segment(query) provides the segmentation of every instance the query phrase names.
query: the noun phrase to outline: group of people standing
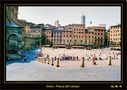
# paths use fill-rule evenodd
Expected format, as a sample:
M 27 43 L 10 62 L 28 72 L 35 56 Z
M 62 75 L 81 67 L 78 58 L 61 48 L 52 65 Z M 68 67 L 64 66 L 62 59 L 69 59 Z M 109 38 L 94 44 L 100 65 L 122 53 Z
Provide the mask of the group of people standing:
M 64 54 L 61 58 L 62 62 L 64 60 L 72 60 L 74 61 L 77 60 L 75 61 L 79 60 L 79 57 L 77 56 L 65 55 Z
M 103 50 L 99 49 L 99 50 L 94 51 L 96 50 L 91 50 L 93 51 L 89 53 L 89 52 L 84 54 L 83 58 L 84 57 L 84 60 L 93 61 L 94 64 L 96 61 L 97 60 L 108 60 L 109 56 L 111 56 L 111 58 L 117 60 L 115 59 L 119 59 L 119 58 L 121 54 L 121 53 L 116 51 L 115 53 L 115 51 L 107 50 L 101 49 Z M 67 54 L 65 56 L 65 52 L 63 55 L 59 55 L 60 62 L 61 61 L 78 61 L 82 59 L 82 57 L 81 57 L 77 55 L 73 56 L 75 55 L 71 55 Z M 45 56 L 45 54 L 41 52 L 40 54 L 39 52 L 39 56 L 43 56 L 41 57 Z M 55 55 L 54 57 L 51 58 L 52 60 L 56 60 L 57 59 Z M 50 54 L 48 55 L 49 57 L 50 58 Z

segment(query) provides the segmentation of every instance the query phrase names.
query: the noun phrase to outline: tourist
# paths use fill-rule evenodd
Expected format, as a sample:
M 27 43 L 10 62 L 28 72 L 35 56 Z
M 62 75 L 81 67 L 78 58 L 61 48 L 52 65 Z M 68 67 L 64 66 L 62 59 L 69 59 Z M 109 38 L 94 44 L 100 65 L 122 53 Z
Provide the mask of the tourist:
M 55 57 L 55 62 L 56 60 L 56 55 Z
M 77 59 L 78 61 L 78 57 L 77 55 Z
M 71 55 L 71 59 L 72 61 L 72 57 Z
M 96 65 L 96 57 L 94 53 L 92 60 L 93 60 L 93 64 Z

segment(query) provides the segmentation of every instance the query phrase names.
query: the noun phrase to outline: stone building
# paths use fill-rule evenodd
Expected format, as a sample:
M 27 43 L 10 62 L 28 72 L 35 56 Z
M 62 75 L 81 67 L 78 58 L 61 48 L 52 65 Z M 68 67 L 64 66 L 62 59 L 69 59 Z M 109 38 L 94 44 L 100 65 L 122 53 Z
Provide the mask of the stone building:
M 53 34 L 52 30 L 54 29 L 47 29 L 45 30 L 46 40 L 46 44 L 47 44 L 51 45 L 49 44 L 53 43 Z
M 121 43 L 121 25 L 113 25 L 115 26 L 110 26 L 110 30 L 109 28 L 110 32 L 110 47 L 120 47 Z
M 71 24 L 67 26 L 67 30 L 71 31 L 71 35 L 68 37 L 72 38 L 72 42 L 71 40 L 72 44 L 73 45 L 83 45 L 85 42 L 84 37 L 85 39 L 85 29 L 84 24 Z
M 73 45 L 73 41 L 71 40 L 73 40 L 72 36 L 73 38 L 72 33 L 72 31 L 68 30 L 64 30 L 62 33 L 62 44 L 65 45 Z
M 107 38 L 107 45 L 109 48 L 110 40 L 110 30 L 108 29 L 106 34 Z
M 32 37 L 41 37 L 41 32 L 43 31 L 43 27 L 45 26 L 42 25 L 34 25 L 30 26 L 30 32 Z
M 97 26 L 90 26 L 86 28 L 84 27 L 86 27 L 85 24 L 86 17 L 83 15 L 81 18 L 81 24 L 69 24 L 64 26 L 60 26 L 58 19 L 55 23 L 55 24 L 54 28 L 52 25 L 46 25 L 49 27 L 51 28 L 49 28 L 45 29 L 45 34 L 47 38 L 47 42 L 50 42 L 48 43 L 49 45 L 52 41 L 53 45 L 62 45 L 67 46 L 65 45 L 74 46 L 86 46 L 103 47 L 105 46 L 106 29 L 105 24 L 100 24 Z M 53 27 L 52 29 L 51 26 Z
M 95 41 L 94 34 L 94 29 L 89 27 L 90 28 L 85 29 L 85 36 L 84 41 L 85 39 L 85 44 L 83 45 L 88 46 L 93 46 Z
M 54 45 L 62 45 L 67 46 L 65 45 L 78 46 L 89 46 L 104 47 L 105 37 L 105 32 L 106 30 L 104 25 L 94 26 L 90 26 L 85 29 L 84 24 L 71 24 L 64 26 L 64 29 L 50 29 L 45 30 L 45 34 L 49 43 L 48 43 L 49 45 L 51 41 L 53 44 Z
M 52 35 L 52 41 L 55 46 L 57 43 L 57 45 L 61 45 L 62 43 L 62 34 L 63 30 L 55 29 L 53 29 L 52 31 L 53 35 L 52 33 L 53 37 Z
M 18 6 L 6 6 L 6 31 L 5 29 L 6 33 L 6 49 L 7 59 L 12 58 L 14 59 L 20 57 L 19 55 L 18 57 L 18 51 L 23 50 L 24 46 L 24 37 L 23 33 L 24 35 L 23 27 L 21 26 L 20 25 L 17 18 L 18 12 Z
M 93 46 L 98 47 L 104 47 L 105 39 L 105 34 L 106 30 L 105 25 L 99 25 L 97 26 L 93 26 L 87 27 L 88 31 L 88 33 L 86 35 L 87 44 L 93 44 Z

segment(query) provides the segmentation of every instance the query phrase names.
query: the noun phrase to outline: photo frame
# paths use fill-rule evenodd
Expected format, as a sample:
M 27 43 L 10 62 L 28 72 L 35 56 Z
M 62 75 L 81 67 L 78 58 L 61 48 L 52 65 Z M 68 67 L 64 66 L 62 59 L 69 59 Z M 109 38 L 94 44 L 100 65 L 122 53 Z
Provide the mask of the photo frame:
M 27 1 L 29 2 L 25 2 L 25 4 L 21 2 L 20 3 L 12 2 L 4 2 L 2 5 L 2 11 L 0 12 L 3 12 L 1 16 L 1 22 L 2 20 L 1 29 L 1 34 L 2 38 L 1 43 L 2 41 L 1 47 L 4 47 L 2 48 L 1 49 L 1 68 L 2 72 L 0 76 L 2 77 L 0 79 L 2 80 L 1 85 L 2 89 L 38 89 L 74 89 L 119 89 L 124 90 L 126 87 L 126 74 L 127 76 L 126 67 L 127 69 L 125 62 L 126 64 L 126 39 L 125 39 L 127 35 L 126 34 L 126 27 L 127 27 L 126 23 L 126 19 L 123 18 L 126 18 L 126 1 L 122 2 L 123 1 L 105 1 L 101 2 L 99 1 L 97 2 L 96 0 L 96 3 L 88 1 L 73 1 L 75 2 L 69 1 L 61 1 L 63 2 L 56 1 L 52 2 L 40 1 L 41 2 L 37 1 L 36 3 L 33 1 Z M 5 49 L 6 43 L 6 35 L 7 35 L 5 31 L 7 29 L 6 24 L 6 12 L 5 8 L 8 6 L 66 6 L 64 7 L 69 6 L 120 6 L 121 8 L 121 43 L 122 43 L 121 46 L 121 81 L 6 81 L 6 47 Z M 3 53 L 5 54 L 2 54 Z

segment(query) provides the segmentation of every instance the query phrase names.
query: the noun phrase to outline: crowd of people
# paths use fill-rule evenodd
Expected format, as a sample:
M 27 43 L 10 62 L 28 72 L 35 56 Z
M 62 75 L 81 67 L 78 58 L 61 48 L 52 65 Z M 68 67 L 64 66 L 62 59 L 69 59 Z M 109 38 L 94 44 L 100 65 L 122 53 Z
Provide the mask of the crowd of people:
M 48 55 L 47 53 L 45 58 L 49 58 L 50 60 L 55 61 L 57 60 L 58 57 L 60 61 L 79 61 L 84 58 L 84 60 L 86 60 L 91 61 L 95 66 L 96 64 L 96 60 L 108 60 L 109 56 L 111 56 L 111 58 L 116 60 L 120 58 L 121 53 L 117 52 L 110 52 L 106 51 L 108 52 L 105 51 L 103 52 L 98 53 L 86 54 L 82 57 L 70 55 L 62 54 L 64 55 L 59 55 L 59 57 L 53 56 L 55 57 L 50 57 L 49 53 Z M 39 53 L 39 55 L 43 55 L 43 53 Z
M 84 60 L 93 61 L 93 63 L 97 60 L 108 60 L 109 56 L 111 56 L 111 59 L 118 60 L 116 59 L 120 59 L 121 54 L 120 51 L 115 51 L 104 49 L 95 49 L 90 51 L 92 52 L 86 53 L 88 52 L 84 52 L 84 54 L 81 58 L 81 55 L 72 55 L 71 53 L 69 54 L 65 53 L 58 55 L 60 56 L 56 55 L 53 55 L 47 54 L 48 52 L 47 53 L 43 53 L 43 51 L 44 49 L 40 51 L 41 52 L 37 54 L 37 57 L 45 57 L 46 58 L 47 57 L 51 59 L 49 60 L 57 60 L 58 57 L 60 61 L 80 61 L 84 56 Z M 54 49 L 53 52 L 55 52 Z
M 64 55 L 60 57 L 62 61 L 65 60 L 75 60 L 73 61 L 77 60 L 75 61 L 79 60 L 79 57 L 77 56 L 65 55 L 64 53 Z

